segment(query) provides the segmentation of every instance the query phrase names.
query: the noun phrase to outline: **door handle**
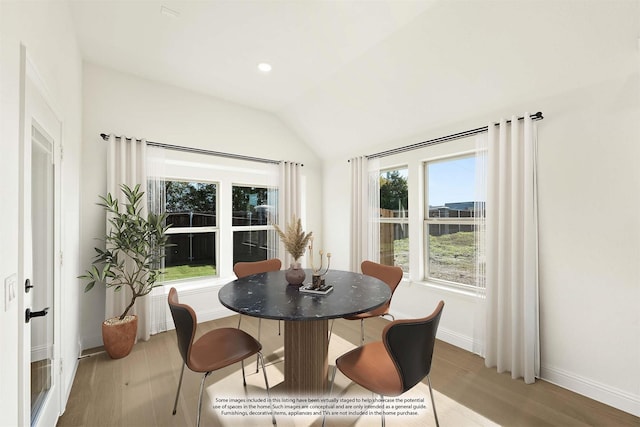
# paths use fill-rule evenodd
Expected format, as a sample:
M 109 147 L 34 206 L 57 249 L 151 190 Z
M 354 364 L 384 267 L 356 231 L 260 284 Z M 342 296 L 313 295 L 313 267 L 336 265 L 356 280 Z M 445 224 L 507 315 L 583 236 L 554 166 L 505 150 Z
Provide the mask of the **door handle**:
M 48 314 L 49 308 L 50 307 L 47 307 L 40 311 L 33 312 L 28 308 L 26 309 L 25 314 L 25 323 L 29 323 L 31 318 L 38 317 L 42 317 Z

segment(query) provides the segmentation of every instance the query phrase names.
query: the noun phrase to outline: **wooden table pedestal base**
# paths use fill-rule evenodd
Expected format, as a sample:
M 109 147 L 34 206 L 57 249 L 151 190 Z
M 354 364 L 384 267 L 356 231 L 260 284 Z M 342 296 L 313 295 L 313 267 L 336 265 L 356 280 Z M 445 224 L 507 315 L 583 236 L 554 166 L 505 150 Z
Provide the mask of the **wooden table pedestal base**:
M 285 321 L 284 351 L 285 389 L 291 395 L 322 395 L 327 390 L 328 364 L 328 321 L 326 320 Z

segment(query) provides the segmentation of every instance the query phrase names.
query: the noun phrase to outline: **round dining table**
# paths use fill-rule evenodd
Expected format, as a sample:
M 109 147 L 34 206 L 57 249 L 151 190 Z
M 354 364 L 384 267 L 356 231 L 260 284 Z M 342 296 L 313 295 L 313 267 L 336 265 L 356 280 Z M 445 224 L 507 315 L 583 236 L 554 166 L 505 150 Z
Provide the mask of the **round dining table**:
M 328 294 L 316 294 L 303 292 L 302 287 L 288 284 L 283 270 L 247 276 L 225 284 L 219 291 L 218 296 L 222 305 L 240 314 L 261 318 L 283 320 L 285 324 L 284 349 L 284 382 L 287 393 L 301 395 L 321 395 L 326 391 L 328 372 L 328 320 L 370 311 L 386 303 L 391 298 L 391 291 L 383 281 L 373 277 L 348 271 L 330 270 L 325 276 L 325 285 L 334 287 Z M 304 286 L 311 282 L 312 272 L 307 268 Z

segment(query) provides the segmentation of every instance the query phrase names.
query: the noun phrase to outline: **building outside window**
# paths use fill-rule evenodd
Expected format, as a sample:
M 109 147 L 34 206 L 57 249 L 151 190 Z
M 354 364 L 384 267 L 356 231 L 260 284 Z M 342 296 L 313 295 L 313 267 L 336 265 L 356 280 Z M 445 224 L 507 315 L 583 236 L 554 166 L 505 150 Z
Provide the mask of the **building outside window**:
M 409 273 L 409 225 L 408 202 L 408 167 L 403 167 L 381 171 L 380 176 L 380 263 L 385 265 L 400 266 L 405 273 Z
M 485 203 L 476 196 L 476 155 L 468 155 L 425 162 L 425 182 L 424 237 L 425 250 L 424 265 L 426 280 L 445 283 L 467 288 L 474 288 L 478 282 L 478 275 L 485 270 L 477 265 L 482 262 L 478 254 L 478 243 L 484 240 L 476 223 L 476 217 L 480 215 L 484 216 Z

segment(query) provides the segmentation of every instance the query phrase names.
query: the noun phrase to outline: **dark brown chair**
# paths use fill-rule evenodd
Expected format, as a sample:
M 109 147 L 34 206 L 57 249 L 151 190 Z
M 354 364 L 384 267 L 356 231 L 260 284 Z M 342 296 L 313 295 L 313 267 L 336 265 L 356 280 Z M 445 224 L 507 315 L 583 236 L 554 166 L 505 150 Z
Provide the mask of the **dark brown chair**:
M 267 259 L 267 260 L 251 262 L 239 262 L 233 265 L 233 270 L 237 277 L 241 278 L 256 274 L 281 270 L 281 262 L 278 258 Z M 261 320 L 259 317 L 258 334 L 258 341 L 260 341 L 261 335 Z M 238 330 L 240 327 L 242 319 L 242 314 L 240 314 L 238 325 Z M 281 334 L 281 328 L 280 321 L 278 321 L 279 336 Z M 256 373 L 258 370 L 258 364 L 256 364 Z
M 171 288 L 168 297 L 168 302 L 174 322 L 176 331 L 178 348 L 183 360 L 183 364 L 173 410 L 175 416 L 185 367 L 186 366 L 192 371 L 204 374 L 201 381 L 198 403 L 197 427 L 200 423 L 202 397 L 205 379 L 214 371 L 238 362 L 242 363 L 243 384 L 246 388 L 246 382 L 244 370 L 244 359 L 256 353 L 262 364 L 264 378 L 268 397 L 271 404 L 268 380 L 264 366 L 264 360 L 261 353 L 261 344 L 246 332 L 233 328 L 220 328 L 208 332 L 194 342 L 196 334 L 197 320 L 194 310 L 188 305 L 179 303 L 178 295 L 175 288 Z M 272 406 L 272 424 L 276 424 Z
M 370 261 L 363 261 L 361 264 L 361 270 L 363 274 L 380 279 L 388 285 L 391 291 L 391 297 L 388 302 L 374 310 L 352 316 L 345 317 L 345 319 L 352 320 L 360 320 L 361 324 L 361 345 L 364 345 L 364 320 L 368 318 L 383 316 L 390 316 L 394 320 L 394 316 L 389 313 L 392 298 L 395 291 L 403 277 L 403 271 L 400 267 L 384 265 Z M 330 335 L 333 327 L 333 322 L 332 320 Z
M 426 377 L 428 383 L 436 426 L 439 426 L 431 384 L 429 377 L 437 330 L 444 304 L 441 300 L 433 313 L 425 318 L 393 321 L 384 328 L 381 341 L 370 343 L 352 350 L 337 358 L 331 381 L 331 393 L 338 368 L 347 377 L 364 388 L 380 395 L 384 406 L 384 396 L 399 396 L 412 388 Z M 384 409 L 382 413 L 382 424 L 384 427 Z

